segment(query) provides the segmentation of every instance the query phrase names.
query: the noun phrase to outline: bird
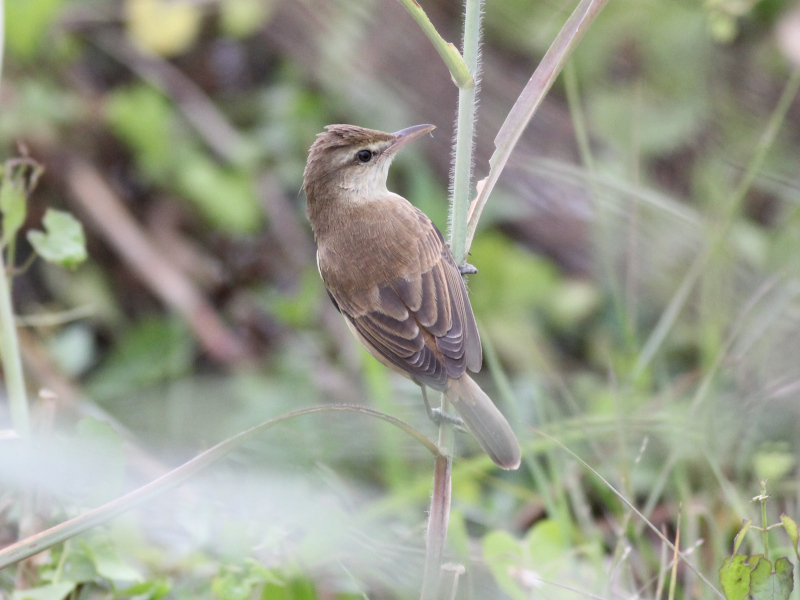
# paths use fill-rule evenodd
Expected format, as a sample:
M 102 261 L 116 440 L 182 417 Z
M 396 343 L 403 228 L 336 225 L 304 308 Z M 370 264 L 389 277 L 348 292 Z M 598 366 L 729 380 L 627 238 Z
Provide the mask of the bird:
M 420 385 L 428 416 L 437 421 L 450 416 L 430 407 L 426 388 L 442 391 L 477 442 L 499 467 L 509 470 L 518 469 L 521 458 L 519 443 L 508 421 L 467 372 L 478 372 L 482 364 L 482 350 L 477 326 L 461 273 L 444 238 L 432 221 L 409 201 L 387 189 L 388 169 L 400 149 L 436 127 L 428 124 L 413 126 L 391 133 L 345 124 L 327 125 L 310 147 L 302 185 L 307 201 L 306 210 L 317 245 L 317 265 L 329 297 L 344 318 L 350 330 L 372 356 L 382 364 Z

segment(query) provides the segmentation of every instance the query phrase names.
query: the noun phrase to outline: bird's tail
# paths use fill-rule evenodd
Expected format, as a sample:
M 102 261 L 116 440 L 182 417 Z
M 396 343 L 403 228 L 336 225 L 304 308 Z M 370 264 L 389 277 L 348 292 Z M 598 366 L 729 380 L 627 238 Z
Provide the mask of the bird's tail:
M 519 468 L 521 458 L 520 448 L 514 433 L 506 419 L 480 387 L 465 373 L 457 379 L 449 378 L 445 394 L 480 445 L 496 464 L 502 468 L 511 470 Z

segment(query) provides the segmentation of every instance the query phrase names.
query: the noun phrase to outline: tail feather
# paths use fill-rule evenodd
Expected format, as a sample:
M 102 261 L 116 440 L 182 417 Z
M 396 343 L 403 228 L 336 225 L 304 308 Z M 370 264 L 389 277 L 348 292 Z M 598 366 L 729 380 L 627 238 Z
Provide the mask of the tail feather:
M 500 468 L 512 470 L 519 467 L 521 459 L 521 451 L 514 433 L 506 419 L 480 387 L 465 373 L 457 379 L 449 378 L 445 394 L 480 445 Z

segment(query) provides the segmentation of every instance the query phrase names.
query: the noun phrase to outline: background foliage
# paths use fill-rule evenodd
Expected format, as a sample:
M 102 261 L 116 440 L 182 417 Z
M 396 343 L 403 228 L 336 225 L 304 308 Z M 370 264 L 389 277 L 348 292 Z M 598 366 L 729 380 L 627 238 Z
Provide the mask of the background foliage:
M 680 547 L 713 584 L 744 518 L 760 522 L 759 479 L 769 479 L 768 523 L 797 512 L 800 440 L 800 260 L 800 157 L 796 4 L 787 0 L 612 0 L 583 42 L 529 129 L 489 204 L 469 259 L 480 271 L 468 281 L 487 356 L 481 381 L 517 429 L 526 456 L 518 473 L 498 473 L 466 435 L 457 441 L 450 539 L 451 558 L 469 567 L 459 598 L 573 597 L 563 586 L 604 597 L 661 596 L 669 585 L 671 553 L 596 475 L 602 476 L 672 540 L 680 528 Z M 423 121 L 437 124 L 436 133 L 396 160 L 390 187 L 415 202 L 444 230 L 455 87 L 434 49 L 394 0 L 220 0 L 207 2 L 6 0 L 6 58 L 0 90 L 0 139 L 4 159 L 28 155 L 44 167 L 21 230 L 48 230 L 47 208 L 71 210 L 85 225 L 90 260 L 70 272 L 40 261 L 15 278 L 14 298 L 29 390 L 45 389 L 34 403 L 34 431 L 48 468 L 5 470 L 0 488 L 0 540 L 5 544 L 118 496 L 214 443 L 272 416 L 323 402 L 360 402 L 398 416 L 432 435 L 415 385 L 392 375 L 363 354 L 328 301 L 316 271 L 300 188 L 307 149 L 324 124 L 348 122 L 390 131 Z M 0 595 L 21 598 L 407 598 L 418 593 L 431 460 L 423 448 L 383 423 L 349 414 L 326 414 L 287 422 L 177 492 L 0 574 Z M 498 126 L 571 9 L 573 3 L 487 0 L 476 173 L 483 178 Z M 458 40 L 460 4 L 433 0 L 423 6 L 446 40 Z M 740 552 L 788 554 L 798 541 L 775 531 L 767 542 L 750 532 Z M 715 598 L 714 590 L 681 565 L 674 593 L 687 598 Z M 552 435 L 597 470 L 594 474 L 534 427 Z M 20 235 L 14 250 L 21 265 L 33 250 Z

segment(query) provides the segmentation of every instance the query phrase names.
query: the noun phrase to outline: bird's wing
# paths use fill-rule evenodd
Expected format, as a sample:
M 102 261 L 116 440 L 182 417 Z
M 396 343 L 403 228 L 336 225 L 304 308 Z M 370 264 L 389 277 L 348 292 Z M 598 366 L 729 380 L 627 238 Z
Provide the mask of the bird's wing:
M 418 263 L 408 265 L 401 276 L 374 282 L 370 289 L 362 290 L 358 298 L 347 297 L 343 290 L 329 287 L 329 293 L 337 306 L 347 318 L 373 354 L 384 362 L 409 375 L 413 380 L 439 390 L 444 390 L 448 377 L 457 378 L 468 368 L 472 371 L 479 371 L 482 360 L 481 347 L 475 321 L 462 278 L 440 232 L 424 214 L 417 211 L 423 234 L 417 240 Z M 331 258 L 320 254 L 320 264 Z M 369 296 L 370 302 L 362 301 Z

